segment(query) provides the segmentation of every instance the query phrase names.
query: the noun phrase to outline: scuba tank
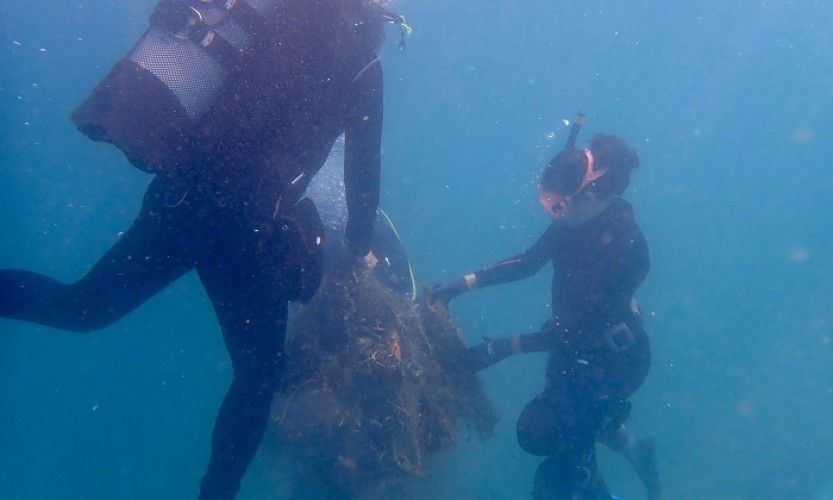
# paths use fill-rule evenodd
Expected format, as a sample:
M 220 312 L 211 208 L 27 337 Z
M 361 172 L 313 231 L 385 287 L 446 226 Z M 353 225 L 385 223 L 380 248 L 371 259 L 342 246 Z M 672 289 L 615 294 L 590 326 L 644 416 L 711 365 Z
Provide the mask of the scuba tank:
M 81 132 L 93 140 L 111 143 L 120 149 L 134 166 L 148 172 L 157 173 L 171 170 L 188 163 L 192 147 L 193 136 L 201 119 L 229 84 L 238 76 L 240 65 L 258 32 L 275 24 L 281 0 L 162 0 L 151 14 L 149 27 L 127 56 L 119 61 L 72 115 L 72 120 Z

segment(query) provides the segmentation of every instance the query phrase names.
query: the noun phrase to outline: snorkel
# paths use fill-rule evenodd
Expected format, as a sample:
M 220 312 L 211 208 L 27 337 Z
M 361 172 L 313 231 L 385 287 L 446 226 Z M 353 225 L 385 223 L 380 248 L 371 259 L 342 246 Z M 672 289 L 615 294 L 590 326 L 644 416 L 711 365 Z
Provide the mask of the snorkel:
M 586 119 L 586 114 L 579 112 L 576 116 L 572 124 L 569 135 L 566 142 L 564 149 L 569 149 L 574 148 L 576 143 L 582 127 Z

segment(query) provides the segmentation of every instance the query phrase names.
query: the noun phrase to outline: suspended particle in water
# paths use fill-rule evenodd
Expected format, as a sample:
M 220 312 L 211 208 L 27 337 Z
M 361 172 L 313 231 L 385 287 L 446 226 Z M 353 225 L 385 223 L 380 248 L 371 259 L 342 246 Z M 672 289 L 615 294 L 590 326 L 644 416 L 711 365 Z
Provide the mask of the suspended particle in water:
M 808 250 L 804 248 L 799 247 L 795 247 L 790 249 L 788 253 L 788 259 L 791 263 L 796 264 L 801 264 L 806 262 L 810 258 L 810 254 Z
M 737 403 L 737 413 L 742 417 L 749 420 L 754 419 L 757 413 L 757 405 L 755 401 L 748 398 L 744 398 Z
M 826 331 L 830 329 L 831 323 L 831 319 L 827 316 L 815 316 L 811 319 L 809 328 L 813 331 Z M 825 336 L 824 339 L 828 340 L 824 343 L 829 343 L 829 338 Z
M 566 119 L 562 119 L 562 122 L 563 126 L 567 127 L 570 126 L 570 120 Z
M 791 142 L 796 143 L 807 143 L 812 141 L 814 137 L 814 133 L 812 129 L 808 127 L 798 127 L 791 133 L 790 138 Z

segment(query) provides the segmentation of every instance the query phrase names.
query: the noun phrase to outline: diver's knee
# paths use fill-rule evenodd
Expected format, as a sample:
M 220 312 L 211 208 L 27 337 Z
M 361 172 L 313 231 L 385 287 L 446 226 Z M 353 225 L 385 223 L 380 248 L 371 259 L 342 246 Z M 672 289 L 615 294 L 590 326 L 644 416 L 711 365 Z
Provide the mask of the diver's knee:
M 539 456 L 550 456 L 561 452 L 565 446 L 565 435 L 558 417 L 558 411 L 554 402 L 539 396 L 526 406 L 519 417 L 516 427 L 517 440 L 522 449 L 528 453 Z
M 117 318 L 113 317 L 94 315 L 96 316 L 86 316 L 74 318 L 70 321 L 64 324 L 64 329 L 75 333 L 86 334 L 95 332 L 114 324 Z
M 66 329 L 73 332 L 85 334 L 94 332 L 105 328 L 115 323 L 122 315 L 116 313 L 113 309 L 97 304 L 91 304 L 84 301 L 78 301 L 70 307 L 68 316 L 63 323 Z
M 97 331 L 112 325 L 124 315 L 119 310 L 108 298 L 106 293 L 91 289 L 83 279 L 68 285 L 63 285 L 57 294 L 56 307 L 56 314 L 60 328 L 77 333 L 89 333 Z

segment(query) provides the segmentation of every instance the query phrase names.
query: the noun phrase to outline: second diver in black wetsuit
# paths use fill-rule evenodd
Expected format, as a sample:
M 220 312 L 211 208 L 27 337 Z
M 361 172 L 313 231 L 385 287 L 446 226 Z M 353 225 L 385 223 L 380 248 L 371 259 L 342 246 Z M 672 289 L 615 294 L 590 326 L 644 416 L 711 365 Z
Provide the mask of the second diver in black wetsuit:
M 538 199 L 553 222 L 538 241 L 526 252 L 464 277 L 433 287 L 432 296 L 445 302 L 468 290 L 519 280 L 536 274 L 548 261 L 553 263 L 552 298 L 553 316 L 540 333 L 489 341 L 468 351 L 465 364 L 473 370 L 483 369 L 515 353 L 545 351 L 550 353 L 544 391 L 525 407 L 516 427 L 519 444 L 529 453 L 547 457 L 536 472 L 533 496 L 538 499 L 611 499 L 596 466 L 595 445 L 597 439 L 624 454 L 635 466 L 652 499 L 660 498 L 652 441 L 636 441 L 622 427 L 631 408 L 627 400 L 644 382 L 650 365 L 650 347 L 632 296 L 649 271 L 649 256 L 646 242 L 635 220 L 631 205 L 619 197 L 629 184 L 631 171 L 640 164 L 636 152 L 616 136 L 596 135 L 587 149 L 567 148 L 556 156 L 544 171 Z

